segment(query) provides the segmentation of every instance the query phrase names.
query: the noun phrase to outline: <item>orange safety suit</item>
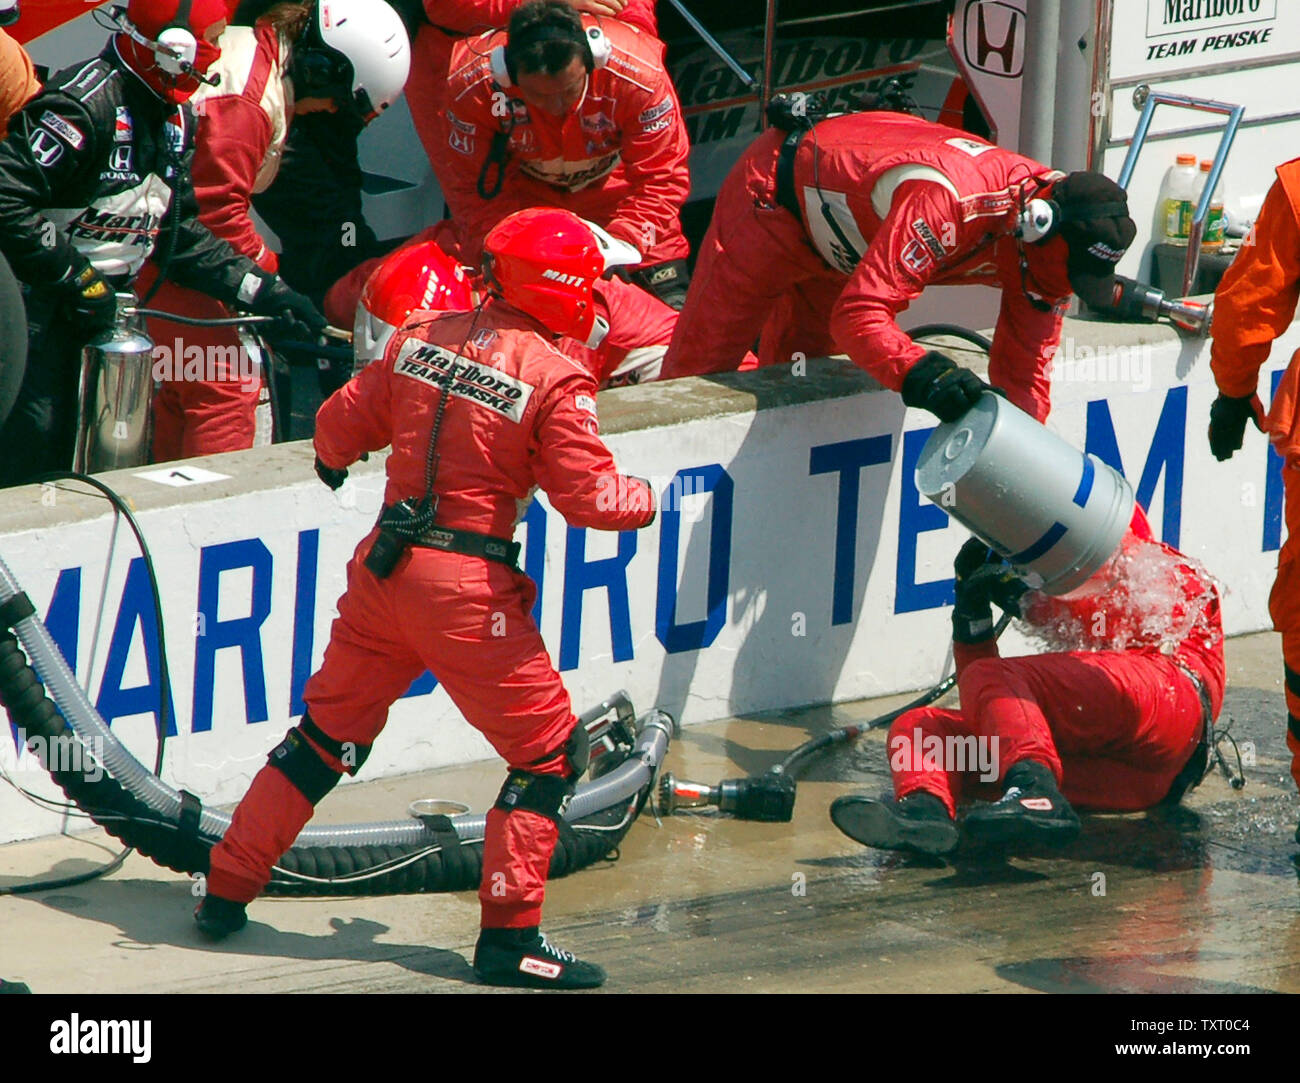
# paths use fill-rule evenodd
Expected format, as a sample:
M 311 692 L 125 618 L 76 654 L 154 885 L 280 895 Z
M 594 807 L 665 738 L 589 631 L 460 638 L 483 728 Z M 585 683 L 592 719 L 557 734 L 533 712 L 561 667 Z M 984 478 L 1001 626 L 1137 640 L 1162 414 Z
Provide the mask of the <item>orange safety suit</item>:
M 1268 358 L 1272 342 L 1292 324 L 1300 295 L 1300 161 L 1299 157 L 1277 168 L 1277 179 L 1268 194 L 1250 237 L 1224 276 L 1216 293 L 1211 368 L 1221 394 L 1240 398 L 1256 393 L 1260 368 Z M 1288 726 L 1287 742 L 1292 754 L 1292 775 L 1300 787 L 1300 410 L 1300 353 L 1295 352 L 1275 392 L 1263 425 L 1282 460 L 1287 536 L 1280 553 L 1276 579 L 1270 595 L 1270 614 L 1276 630 L 1282 634 Z

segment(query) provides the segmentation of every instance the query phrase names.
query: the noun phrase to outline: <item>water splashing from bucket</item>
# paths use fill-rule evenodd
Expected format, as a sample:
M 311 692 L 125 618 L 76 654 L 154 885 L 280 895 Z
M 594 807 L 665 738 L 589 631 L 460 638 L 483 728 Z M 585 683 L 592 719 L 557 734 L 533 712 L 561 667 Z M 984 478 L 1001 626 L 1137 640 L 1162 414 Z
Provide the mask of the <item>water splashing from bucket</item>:
M 1206 647 L 1214 647 L 1222 638 L 1217 615 L 1218 598 L 1212 577 L 1199 562 L 1158 543 L 1129 535 L 1114 556 L 1079 589 L 1057 599 L 1036 591 L 1026 595 L 1021 630 L 1047 652 L 1155 650 L 1169 655 L 1191 637 Z

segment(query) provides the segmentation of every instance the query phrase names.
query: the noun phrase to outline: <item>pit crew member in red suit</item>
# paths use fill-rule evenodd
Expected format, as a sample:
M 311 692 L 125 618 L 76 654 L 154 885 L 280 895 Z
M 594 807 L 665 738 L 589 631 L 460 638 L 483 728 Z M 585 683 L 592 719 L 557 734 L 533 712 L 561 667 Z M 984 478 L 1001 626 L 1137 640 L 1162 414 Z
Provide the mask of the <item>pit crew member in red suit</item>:
M 510 212 L 538 205 L 560 206 L 598 224 L 642 252 L 642 262 L 630 273 L 632 280 L 677 308 L 684 301 L 688 247 L 678 218 L 689 189 L 688 142 L 679 101 L 663 65 L 664 44 L 628 23 L 580 16 L 561 0 L 531 0 L 513 13 L 508 29 L 461 41 L 453 49 L 446 118 L 448 129 L 440 173 L 444 195 L 460 237 L 458 258 L 472 265 L 485 232 Z
M 322 406 L 316 423 L 317 473 L 335 488 L 361 454 L 389 445 L 385 516 L 356 550 L 322 666 L 305 687 L 306 713 L 253 782 L 223 840 L 212 852 L 208 894 L 195 915 L 202 930 L 217 937 L 243 927 L 246 906 L 268 882 L 271 868 L 345 770 L 355 772 L 384 725 L 389 707 L 426 668 L 433 672 L 465 718 L 488 737 L 511 771 L 487 819 L 481 890 L 482 928 L 475 955 L 475 971 L 489 984 L 585 988 L 603 983 L 603 970 L 551 945 L 538 931 L 545 883 L 562 808 L 587 760 L 586 738 L 531 615 L 536 586 L 515 567 L 518 547 L 509 540 L 528 494 L 538 485 L 571 524 L 603 529 L 637 529 L 653 521 L 653 497 L 646 482 L 620 475 L 598 432 L 592 375 L 553 345 L 563 334 L 585 339 L 594 327 L 592 283 L 619 261 L 635 259 L 635 251 L 567 212 L 539 208 L 512 216 L 488 234 L 483 261 L 492 296 L 475 312 L 418 314 L 390 341 L 382 361 L 367 366 Z M 431 444 L 439 461 L 434 489 Z M 452 395 L 444 400 L 441 388 L 454 379 Z
M 230 26 L 218 40 L 223 54 L 210 73 L 216 85 L 202 85 L 192 99 L 199 120 L 193 175 L 201 222 L 269 273 L 278 271 L 278 259 L 260 235 L 250 215 L 251 198 L 273 182 L 293 117 L 323 111 L 349 110 L 364 120 L 387 108 L 401 92 L 409 65 L 409 46 L 399 17 L 383 0 L 329 0 L 330 27 L 322 28 L 323 1 L 276 4 L 254 27 Z M 154 460 L 164 461 L 253 447 L 256 433 L 255 413 L 262 381 L 235 329 L 191 327 L 156 319 L 150 321 L 150 338 L 182 355 L 197 349 L 208 363 L 203 370 L 186 368 L 179 356 L 165 373 L 155 400 Z M 216 298 L 167 282 L 156 293 L 152 307 L 193 317 L 218 318 L 231 315 Z
M 841 352 L 906 401 L 951 421 L 977 400 L 986 384 L 945 356 L 917 345 L 897 325 L 896 318 L 929 284 L 983 283 L 1002 287 L 1001 307 L 990 357 L 989 381 L 1005 391 L 1011 402 L 1040 420 L 1049 414 L 1049 364 L 1055 353 L 1071 291 L 1098 302 L 1111 296 L 1114 267 L 1136 234 L 1122 189 L 1096 173 L 1065 174 L 965 133 L 906 114 L 881 111 L 834 116 L 813 123 L 793 117 L 788 134 L 776 126 L 759 137 L 726 177 L 698 256 L 691 290 L 664 365 L 664 378 L 733 370 L 762 327 L 761 364 Z

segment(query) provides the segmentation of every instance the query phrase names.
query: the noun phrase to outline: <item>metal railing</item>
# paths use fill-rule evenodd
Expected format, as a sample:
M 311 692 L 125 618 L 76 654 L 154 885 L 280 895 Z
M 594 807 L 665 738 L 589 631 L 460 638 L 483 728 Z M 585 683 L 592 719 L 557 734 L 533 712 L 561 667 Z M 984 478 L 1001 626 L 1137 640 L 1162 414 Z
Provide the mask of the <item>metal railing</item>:
M 1192 219 L 1188 240 L 1181 295 L 1188 296 L 1193 290 L 1199 265 L 1200 250 L 1206 218 L 1225 163 L 1244 113 L 1244 107 L 1214 100 L 1197 98 L 1153 90 L 1144 84 L 1134 90 L 1134 105 L 1143 108 L 1118 180 L 1119 187 L 1127 189 L 1148 136 L 1150 126 L 1157 105 L 1167 105 L 1227 116 L 1228 120 L 1214 157 L 1213 164 Z

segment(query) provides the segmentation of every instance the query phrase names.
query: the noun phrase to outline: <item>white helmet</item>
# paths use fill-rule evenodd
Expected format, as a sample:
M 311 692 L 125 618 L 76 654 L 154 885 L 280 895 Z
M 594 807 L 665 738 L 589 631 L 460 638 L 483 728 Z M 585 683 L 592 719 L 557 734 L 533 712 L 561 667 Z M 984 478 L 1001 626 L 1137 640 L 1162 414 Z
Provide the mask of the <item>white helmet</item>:
M 317 0 L 308 27 L 294 47 L 290 68 L 296 98 L 332 97 L 342 109 L 352 110 L 366 123 L 394 103 L 404 87 L 410 68 L 410 43 L 403 22 L 386 0 Z

